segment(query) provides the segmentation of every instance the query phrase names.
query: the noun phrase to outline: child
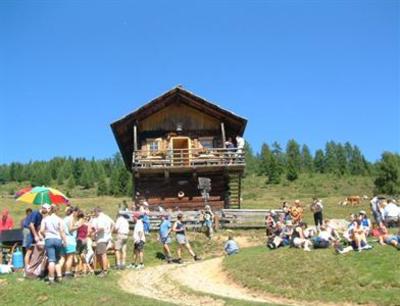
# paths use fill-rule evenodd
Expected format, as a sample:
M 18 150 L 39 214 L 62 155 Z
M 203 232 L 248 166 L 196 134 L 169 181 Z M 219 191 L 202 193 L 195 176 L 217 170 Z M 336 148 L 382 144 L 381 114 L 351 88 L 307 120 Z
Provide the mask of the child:
M 225 253 L 229 256 L 237 254 L 239 252 L 239 248 L 238 244 L 234 240 L 232 235 L 231 234 L 228 238 L 228 239 L 225 244 L 224 249 Z

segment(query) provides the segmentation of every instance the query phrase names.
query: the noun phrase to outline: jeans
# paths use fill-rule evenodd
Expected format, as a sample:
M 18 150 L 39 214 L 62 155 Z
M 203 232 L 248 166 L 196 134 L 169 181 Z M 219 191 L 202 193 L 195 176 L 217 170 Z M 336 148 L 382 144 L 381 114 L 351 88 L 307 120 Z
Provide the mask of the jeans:
M 48 259 L 48 262 L 53 262 L 58 263 L 58 262 L 60 259 L 60 254 L 63 247 L 62 244 L 62 240 L 57 238 L 50 238 L 45 240 L 45 247 Z

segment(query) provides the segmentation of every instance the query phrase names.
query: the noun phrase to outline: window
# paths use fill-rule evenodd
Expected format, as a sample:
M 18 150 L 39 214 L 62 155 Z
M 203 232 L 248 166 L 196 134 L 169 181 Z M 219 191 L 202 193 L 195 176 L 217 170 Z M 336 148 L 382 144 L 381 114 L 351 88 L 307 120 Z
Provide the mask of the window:
M 204 148 L 212 148 L 214 147 L 213 142 L 213 137 L 199 137 L 199 141 Z
M 160 139 L 147 139 L 147 148 L 150 153 L 154 153 L 159 151 L 160 149 Z

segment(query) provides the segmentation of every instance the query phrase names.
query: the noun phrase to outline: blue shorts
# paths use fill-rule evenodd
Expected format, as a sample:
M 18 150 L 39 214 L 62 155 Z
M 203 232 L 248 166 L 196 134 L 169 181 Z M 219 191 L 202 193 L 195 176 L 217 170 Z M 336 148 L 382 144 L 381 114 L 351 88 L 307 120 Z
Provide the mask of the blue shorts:
M 188 242 L 188 241 L 185 235 L 183 234 L 176 234 L 176 239 L 178 243 L 178 244 L 182 245 L 183 244 L 187 244 Z
M 33 244 L 34 238 L 33 240 L 33 235 L 31 233 L 30 229 L 26 228 L 23 228 L 23 241 L 22 246 L 27 249 L 29 249 Z
M 170 244 L 171 242 L 171 238 L 168 236 L 164 237 L 160 237 L 160 242 L 163 244 Z
M 398 243 L 400 243 L 400 236 L 392 235 L 388 237 L 384 240 L 385 243 L 389 245 L 394 241 Z
M 53 262 L 58 263 L 59 260 L 61 256 L 62 247 L 62 243 L 61 239 L 55 238 L 45 239 L 45 247 L 48 259 L 48 262 Z

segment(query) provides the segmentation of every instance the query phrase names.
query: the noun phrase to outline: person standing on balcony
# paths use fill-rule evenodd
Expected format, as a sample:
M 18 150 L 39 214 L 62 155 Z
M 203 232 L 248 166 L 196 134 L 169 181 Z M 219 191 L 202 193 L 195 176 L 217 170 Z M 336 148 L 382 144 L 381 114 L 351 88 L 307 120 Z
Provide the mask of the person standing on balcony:
M 244 159 L 244 150 L 245 142 L 244 138 L 238 135 L 236 138 L 237 154 L 239 161 L 243 161 Z

